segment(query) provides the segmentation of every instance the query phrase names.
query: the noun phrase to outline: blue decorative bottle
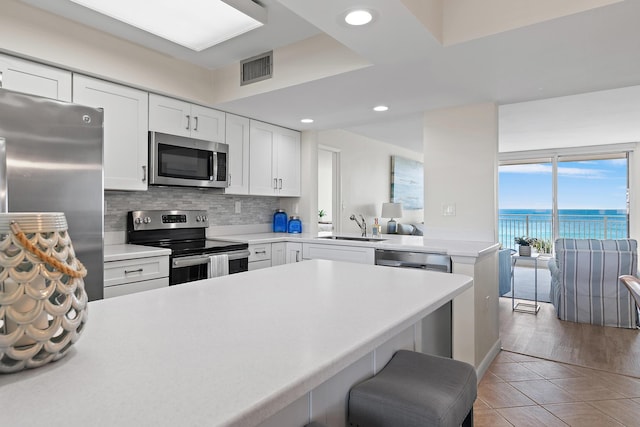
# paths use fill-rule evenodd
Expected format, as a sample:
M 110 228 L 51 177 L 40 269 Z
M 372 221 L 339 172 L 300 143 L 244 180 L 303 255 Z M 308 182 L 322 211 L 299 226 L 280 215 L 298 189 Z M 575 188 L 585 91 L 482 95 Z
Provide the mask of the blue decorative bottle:
M 301 233 L 302 231 L 302 224 L 300 218 L 297 216 L 291 216 L 288 223 L 288 233 Z
M 279 208 L 273 215 L 273 232 L 287 232 L 287 215 L 285 211 Z

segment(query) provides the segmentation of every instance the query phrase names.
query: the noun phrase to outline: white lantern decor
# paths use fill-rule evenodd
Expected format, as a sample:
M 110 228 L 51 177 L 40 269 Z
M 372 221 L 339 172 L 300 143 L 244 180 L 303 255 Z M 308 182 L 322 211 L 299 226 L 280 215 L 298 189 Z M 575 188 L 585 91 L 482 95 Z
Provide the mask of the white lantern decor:
M 83 279 L 86 275 L 86 269 L 76 257 L 68 232 L 67 222 L 64 213 L 0 213 L 0 373 L 16 372 L 26 368 L 34 368 L 62 358 L 77 340 L 84 329 L 87 318 L 87 297 Z

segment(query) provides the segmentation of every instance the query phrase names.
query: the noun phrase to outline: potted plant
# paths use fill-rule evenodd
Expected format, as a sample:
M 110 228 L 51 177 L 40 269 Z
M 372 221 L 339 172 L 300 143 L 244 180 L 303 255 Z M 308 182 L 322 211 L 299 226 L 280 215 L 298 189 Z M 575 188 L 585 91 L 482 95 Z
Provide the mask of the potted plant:
M 319 221 L 322 222 L 324 216 L 326 216 L 326 212 L 322 209 L 318 211 L 320 212 L 318 214 L 319 218 Z
M 531 256 L 531 246 L 537 242 L 536 238 L 527 237 L 521 236 L 523 237 L 515 237 L 514 239 L 515 243 L 519 245 L 519 256 Z

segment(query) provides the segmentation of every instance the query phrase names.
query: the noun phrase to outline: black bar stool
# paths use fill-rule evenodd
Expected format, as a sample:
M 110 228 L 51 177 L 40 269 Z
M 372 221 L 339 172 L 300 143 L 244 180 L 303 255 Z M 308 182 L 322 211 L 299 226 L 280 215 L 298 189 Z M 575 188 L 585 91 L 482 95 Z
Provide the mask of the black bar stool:
M 354 427 L 417 427 L 432 426 L 471 427 L 473 423 L 473 405 L 477 395 L 477 375 L 474 367 L 467 363 L 451 359 L 400 349 L 377 375 L 353 387 L 349 393 L 348 416 L 350 425 Z

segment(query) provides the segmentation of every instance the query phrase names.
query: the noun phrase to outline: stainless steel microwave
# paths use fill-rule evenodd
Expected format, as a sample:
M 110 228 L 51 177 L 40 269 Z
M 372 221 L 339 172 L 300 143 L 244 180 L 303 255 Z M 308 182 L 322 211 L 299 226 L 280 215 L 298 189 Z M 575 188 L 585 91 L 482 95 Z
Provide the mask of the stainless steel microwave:
M 228 144 L 183 137 L 156 132 L 149 132 L 149 184 L 156 185 L 166 185 L 196 187 L 222 188 L 227 187 Z

